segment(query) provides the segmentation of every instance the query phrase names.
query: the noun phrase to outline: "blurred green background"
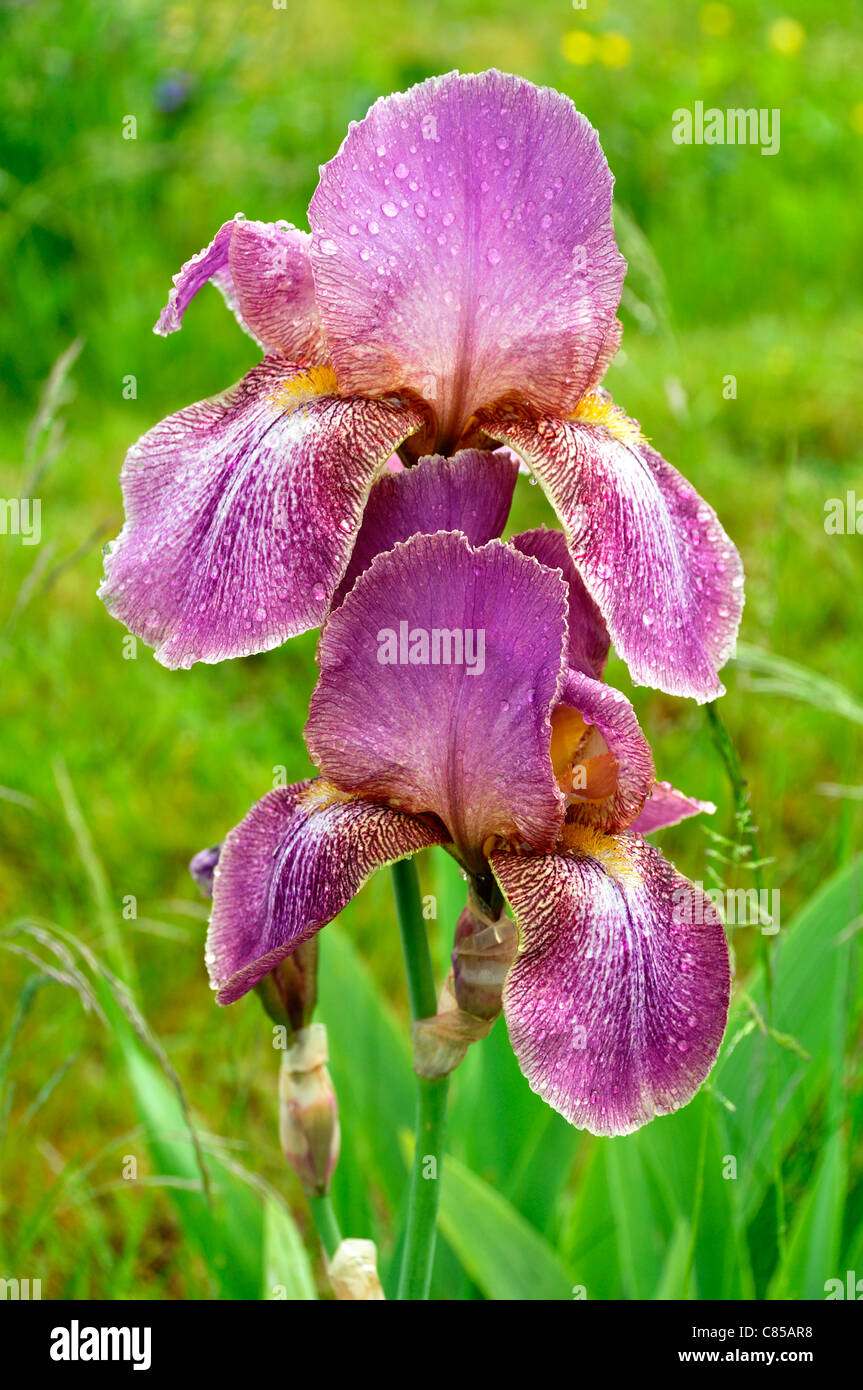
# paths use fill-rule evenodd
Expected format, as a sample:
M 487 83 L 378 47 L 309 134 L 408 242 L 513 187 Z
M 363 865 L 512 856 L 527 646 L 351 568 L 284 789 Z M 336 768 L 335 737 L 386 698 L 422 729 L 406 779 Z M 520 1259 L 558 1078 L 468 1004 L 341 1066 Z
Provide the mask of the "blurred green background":
M 859 829 L 861 825 L 861 536 L 825 533 L 824 503 L 862 485 L 860 190 L 863 167 L 863 14 L 851 0 L 688 4 L 497 0 L 330 0 L 65 3 L 0 6 L 2 273 L 0 496 L 42 499 L 42 544 L 0 535 L 0 989 L 0 1277 L 41 1278 L 43 1298 L 204 1298 L 328 1296 L 302 1197 L 278 1150 L 270 1028 L 253 996 L 224 1012 L 213 1005 L 202 960 L 206 912 L 185 872 L 191 853 L 223 836 L 284 766 L 291 781 L 310 771 L 301 733 L 314 675 L 315 634 L 251 660 L 168 673 L 140 643 L 134 659 L 96 597 L 102 547 L 122 522 L 117 474 L 127 445 L 161 417 L 238 379 L 258 356 L 211 288 L 194 301 L 183 332 L 163 342 L 150 333 L 175 271 L 234 213 L 304 225 L 318 170 L 376 97 L 445 70 L 499 67 L 566 91 L 597 127 L 615 177 L 618 239 L 630 262 L 623 304 L 624 346 L 606 384 L 718 511 L 747 565 L 747 606 L 722 712 L 748 780 L 765 888 L 781 890 L 782 931 L 731 930 L 738 986 L 725 1049 L 709 1085 L 687 1109 L 623 1140 L 574 1133 L 520 1079 L 501 1021 L 455 1075 L 435 1297 L 450 1298 L 656 1298 L 824 1297 L 824 1281 L 863 1267 Z M 386 875 L 379 876 L 322 939 L 322 1000 L 345 1135 L 333 1196 L 346 1234 L 376 1238 L 387 1282 L 400 1232 L 412 1109 L 406 997 Z M 710 826 L 690 822 L 659 837 L 663 849 L 691 879 L 753 887 L 751 826 L 741 814 L 702 709 L 630 684 L 616 659 L 608 679 L 631 694 L 664 778 L 720 807 Z M 756 147 L 674 145 L 671 112 L 694 104 L 781 109 L 781 152 L 768 158 Z M 433 945 L 443 974 L 463 886 L 444 858 L 428 857 L 421 874 L 440 904 Z M 520 481 L 512 529 L 548 520 L 539 491 Z

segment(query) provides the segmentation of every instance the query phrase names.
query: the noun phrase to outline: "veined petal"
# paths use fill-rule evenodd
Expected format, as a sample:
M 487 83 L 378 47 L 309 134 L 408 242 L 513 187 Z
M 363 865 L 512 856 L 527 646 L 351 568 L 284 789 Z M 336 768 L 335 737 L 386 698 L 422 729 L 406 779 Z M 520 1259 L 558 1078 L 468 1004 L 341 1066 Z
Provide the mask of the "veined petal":
M 474 411 L 511 394 L 540 410 L 558 413 L 573 409 L 607 354 L 626 265 L 616 248 L 611 220 L 612 179 L 595 130 L 564 95 L 491 70 L 478 75 L 447 74 L 376 102 L 362 122 L 352 126 L 338 154 L 324 169 L 310 208 L 317 297 L 342 388 L 366 394 L 409 386 L 433 407 L 440 451 L 454 451 Z
M 522 553 L 532 555 L 544 565 L 561 571 L 569 591 L 569 633 L 568 666 L 573 669 L 600 680 L 608 658 L 610 642 L 607 627 L 598 608 L 588 593 L 572 561 L 565 537 L 561 531 L 540 528 L 515 535 L 509 543 Z
M 637 426 L 603 396 L 583 401 L 581 418 L 484 421 L 487 433 L 516 449 L 535 472 L 562 524 L 576 568 L 606 621 L 614 647 L 629 668 L 633 681 L 704 702 L 724 693 L 716 671 L 732 653 L 743 605 L 743 572 L 739 555 L 711 509 L 680 474 L 641 439 Z
M 319 779 L 274 790 L 264 797 L 225 839 L 214 878 L 213 907 L 207 941 L 207 964 L 218 1004 L 231 1004 L 256 984 L 298 946 L 341 911 L 375 870 L 442 841 L 440 834 L 426 824 L 398 812 L 348 796 Z
M 174 278 L 174 288 L 154 330 L 163 336 L 179 329 L 187 306 L 201 287 L 210 279 L 218 286 L 240 324 L 265 350 L 282 353 L 290 361 L 319 365 L 327 361 L 326 345 L 316 302 L 309 253 L 311 237 L 287 222 L 265 223 L 237 217 L 220 228 L 210 245 L 187 262 Z
M 642 809 L 654 784 L 655 772 L 651 749 L 640 727 L 632 705 L 620 691 L 580 673 L 569 671 L 559 694 L 560 705 L 578 711 L 588 728 L 582 751 L 574 754 L 588 774 L 586 786 L 580 791 L 575 789 L 567 820 L 582 825 L 589 825 L 610 834 L 628 828 Z M 591 761 L 597 757 L 604 761 L 608 753 L 614 760 L 610 791 L 601 788 L 599 797 L 591 784 Z
M 337 596 L 337 604 L 352 587 L 358 575 L 368 568 L 375 556 L 418 533 L 432 534 L 437 531 L 461 531 L 472 545 L 482 545 L 500 536 L 507 522 L 519 467 L 510 451 L 498 454 L 464 449 L 450 459 L 428 455 L 413 467 L 385 473 L 372 488 L 352 556 Z
M 628 1134 L 659 1114 L 669 1113 L 688 1103 L 707 1076 L 717 1056 L 726 1023 L 730 989 L 729 957 L 723 926 L 712 903 L 639 837 L 597 838 L 583 853 L 535 857 L 501 853 L 492 856 L 492 867 L 517 919 L 522 946 L 504 985 L 503 1008 L 516 1057 L 532 1088 L 571 1123 L 599 1135 Z
M 550 757 L 550 715 L 559 687 L 566 634 L 566 591 L 559 575 L 496 541 L 474 550 L 459 532 L 413 538 L 377 558 L 326 623 L 319 649 L 320 678 L 312 698 L 306 737 L 311 756 L 325 776 L 347 789 L 414 813 L 431 812 L 443 821 L 468 868 L 482 865 L 482 845 L 493 834 L 524 841 L 540 849 L 553 847 L 563 818 L 563 799 L 556 787 Z
M 349 558 L 369 489 L 388 456 L 419 425 L 419 417 L 393 404 L 339 398 L 331 371 L 320 367 L 307 372 L 278 358 L 265 358 L 237 385 L 221 395 L 179 411 L 148 432 L 129 450 L 122 476 L 127 523 L 105 557 L 105 579 L 99 593 L 111 613 L 156 650 L 157 659 L 171 668 L 265 651 L 322 622 Z
M 711 815 L 716 813 L 716 807 L 713 803 L 692 798 L 677 790 L 668 782 L 656 782 L 651 791 L 649 798 L 631 827 L 632 832 L 643 835 L 674 825 L 687 818 L 701 813 Z

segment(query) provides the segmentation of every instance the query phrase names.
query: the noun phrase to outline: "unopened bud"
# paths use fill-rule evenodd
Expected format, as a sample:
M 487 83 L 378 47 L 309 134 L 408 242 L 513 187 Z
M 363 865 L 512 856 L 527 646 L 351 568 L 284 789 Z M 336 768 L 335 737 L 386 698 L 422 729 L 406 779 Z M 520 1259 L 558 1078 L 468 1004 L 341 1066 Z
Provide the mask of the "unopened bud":
M 328 1056 L 327 1033 L 324 1024 L 313 1024 L 296 1034 L 292 1045 L 283 1052 L 279 1084 L 279 1134 L 284 1156 L 299 1178 L 307 1196 L 325 1196 L 339 1156 L 340 1132 L 336 1094 L 327 1067 Z
M 220 856 L 221 843 L 198 852 L 189 863 L 189 871 L 204 898 L 212 898 L 214 873 Z
M 515 924 L 503 911 L 496 919 L 489 916 L 482 907 L 474 893 L 470 891 L 467 905 L 460 915 L 455 932 L 455 943 L 452 955 L 455 999 L 460 1009 L 478 1018 L 494 1020 L 501 1011 L 501 998 L 504 981 L 517 952 L 518 936 Z
M 338 1301 L 383 1301 L 385 1297 L 378 1277 L 376 1263 L 376 1248 L 373 1241 L 360 1239 L 346 1239 L 341 1242 L 328 1266 L 328 1275 Z

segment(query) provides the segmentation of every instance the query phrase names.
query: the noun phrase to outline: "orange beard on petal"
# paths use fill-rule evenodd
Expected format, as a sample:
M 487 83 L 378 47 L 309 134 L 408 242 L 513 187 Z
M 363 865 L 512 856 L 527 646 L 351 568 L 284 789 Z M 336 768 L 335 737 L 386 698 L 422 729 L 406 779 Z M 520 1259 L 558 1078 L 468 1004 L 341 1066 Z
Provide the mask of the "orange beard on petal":
M 607 835 L 591 827 L 574 823 L 567 823 L 563 829 L 559 845 L 559 851 L 573 854 L 580 858 L 590 858 L 600 863 L 610 876 L 622 882 L 637 883 L 640 877 L 633 855 L 634 842 L 625 835 Z

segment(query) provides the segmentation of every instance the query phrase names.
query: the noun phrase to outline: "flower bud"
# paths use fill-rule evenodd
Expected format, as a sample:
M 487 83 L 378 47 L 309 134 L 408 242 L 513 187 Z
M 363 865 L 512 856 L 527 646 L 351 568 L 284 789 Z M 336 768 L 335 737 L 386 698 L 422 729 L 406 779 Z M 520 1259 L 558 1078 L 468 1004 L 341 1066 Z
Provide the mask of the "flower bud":
M 214 846 L 204 849 L 196 854 L 189 863 L 189 871 L 196 883 L 202 896 L 206 898 L 212 898 L 214 873 L 220 856 L 221 848 L 221 843 Z
M 373 1241 L 360 1239 L 346 1239 L 341 1242 L 328 1266 L 328 1275 L 338 1301 L 383 1301 L 385 1297 L 378 1277 L 376 1263 L 376 1248 Z
M 307 1196 L 325 1196 L 339 1156 L 340 1132 L 336 1095 L 327 1067 L 328 1056 L 327 1033 L 324 1024 L 313 1024 L 296 1033 L 292 1045 L 283 1052 L 279 1083 L 279 1136 L 285 1157 L 299 1179 Z

